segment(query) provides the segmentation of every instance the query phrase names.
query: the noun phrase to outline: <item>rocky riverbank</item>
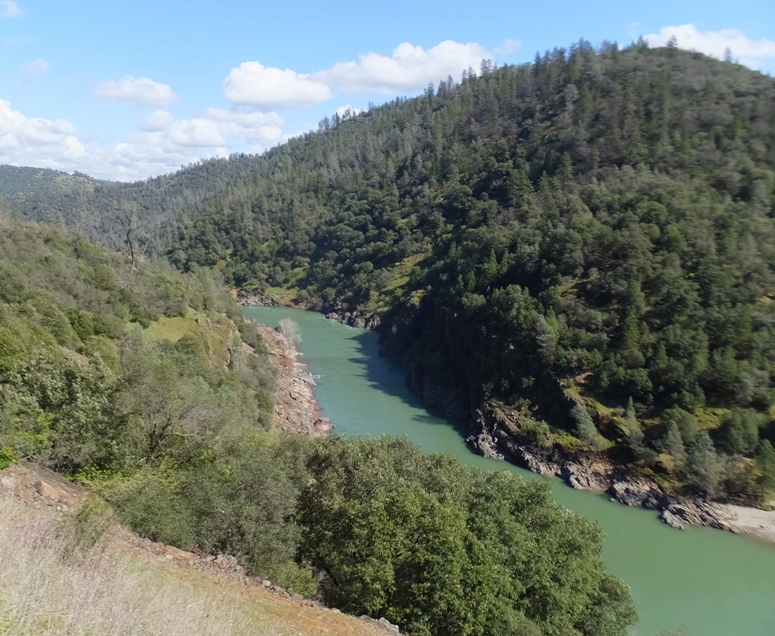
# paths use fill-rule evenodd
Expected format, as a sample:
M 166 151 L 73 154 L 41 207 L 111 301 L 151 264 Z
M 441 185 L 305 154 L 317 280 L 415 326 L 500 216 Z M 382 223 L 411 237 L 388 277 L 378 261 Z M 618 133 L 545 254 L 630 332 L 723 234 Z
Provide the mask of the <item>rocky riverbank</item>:
M 320 312 L 328 319 L 334 320 L 350 326 L 363 329 L 374 330 L 380 325 L 380 318 L 375 315 L 363 315 L 356 312 L 351 312 L 335 307 L 325 307 L 318 301 L 313 301 L 302 303 L 290 298 L 279 299 L 266 294 L 245 292 L 241 290 L 233 290 L 232 294 L 237 301 L 239 305 L 248 307 L 253 306 L 287 307 Z
M 653 479 L 635 474 L 615 465 L 606 457 L 598 453 L 583 451 L 570 451 L 557 445 L 542 447 L 520 441 L 514 433 L 519 427 L 519 414 L 516 410 L 493 405 L 488 405 L 476 411 L 472 419 L 472 431 L 466 442 L 478 452 L 487 457 L 510 461 L 531 471 L 549 477 L 558 476 L 574 489 L 602 491 L 609 494 L 612 500 L 626 505 L 659 511 L 663 522 L 681 530 L 689 526 L 710 527 L 754 536 L 775 543 L 775 512 L 727 504 L 701 501 L 668 493 Z
M 519 414 L 514 410 L 490 405 L 477 409 L 471 417 L 471 432 L 466 441 L 474 450 L 487 457 L 509 461 L 546 477 L 559 477 L 575 489 L 606 492 L 613 502 L 658 511 L 663 522 L 681 530 L 689 526 L 709 527 L 754 536 L 775 544 L 775 512 L 736 505 L 704 501 L 668 493 L 654 480 L 616 465 L 602 454 L 581 450 L 569 450 L 559 446 L 541 447 L 518 440 L 514 433 L 519 427 Z M 283 337 L 273 329 L 261 327 L 278 371 L 276 426 L 282 430 L 306 433 L 317 436 L 325 434 L 333 428 L 330 422 L 321 416 L 319 407 L 312 394 L 314 380 L 304 365 L 295 361 L 298 354 L 294 346 L 288 349 Z M 417 371 L 409 368 L 407 382 L 414 392 L 422 395 L 425 403 L 459 417 L 466 417 L 458 391 L 419 380 Z M 379 318 L 368 319 L 349 312 L 328 312 L 325 317 L 359 328 L 376 329 Z M 264 296 L 243 296 L 238 299 L 241 305 L 279 305 L 274 299 Z
M 276 383 L 274 423 L 275 429 L 287 432 L 300 433 L 316 437 L 327 434 L 333 427 L 330 421 L 322 415 L 320 407 L 313 394 L 315 382 L 306 365 L 297 361 L 299 353 L 294 343 L 290 341 L 277 331 L 263 325 L 259 325 L 260 332 L 269 351 L 271 360 L 277 372 Z
M 236 289 L 232 289 L 231 294 L 240 306 L 279 306 L 279 303 L 269 295 L 260 293 L 251 293 Z

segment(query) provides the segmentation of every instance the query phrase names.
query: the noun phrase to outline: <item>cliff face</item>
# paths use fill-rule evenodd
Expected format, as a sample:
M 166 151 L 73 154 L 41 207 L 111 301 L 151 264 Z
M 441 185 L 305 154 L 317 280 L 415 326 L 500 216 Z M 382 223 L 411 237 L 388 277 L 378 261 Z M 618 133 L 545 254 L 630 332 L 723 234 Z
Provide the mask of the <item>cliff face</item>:
M 449 416 L 463 419 L 470 415 L 472 407 L 479 399 L 474 377 L 479 363 L 476 343 L 466 336 L 469 328 L 461 316 L 454 311 L 426 298 L 417 304 L 404 307 L 398 315 L 386 319 L 380 327 L 381 355 L 402 357 L 407 369 L 407 385 L 416 393 L 422 396 L 426 406 L 438 409 Z

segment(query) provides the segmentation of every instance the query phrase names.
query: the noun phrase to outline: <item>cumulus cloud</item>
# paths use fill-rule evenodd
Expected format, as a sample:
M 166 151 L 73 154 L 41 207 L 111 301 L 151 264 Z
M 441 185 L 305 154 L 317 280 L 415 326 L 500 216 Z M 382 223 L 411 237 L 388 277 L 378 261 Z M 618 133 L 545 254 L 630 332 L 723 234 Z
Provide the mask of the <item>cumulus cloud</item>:
M 138 126 L 141 131 L 150 132 L 159 132 L 165 130 L 174 122 L 175 118 L 168 112 L 161 110 L 157 110 L 149 115 L 140 119 Z
M 459 78 L 461 71 L 470 67 L 478 69 L 483 59 L 492 59 L 495 55 L 477 43 L 463 44 L 447 40 L 427 50 L 406 42 L 398 45 L 390 57 L 374 53 L 363 55 L 356 61 L 338 63 L 329 69 L 315 74 L 315 78 L 348 94 L 367 93 L 374 92 L 388 94 L 424 88 L 428 83 L 445 79 L 449 76 Z
M 0 16 L 10 18 L 14 18 L 22 16 L 23 12 L 16 3 L 8 0 L 0 1 Z
M 67 171 L 78 170 L 96 177 L 123 180 L 135 180 L 172 171 L 183 165 L 216 156 L 226 156 L 235 151 L 261 152 L 285 140 L 282 130 L 284 120 L 275 113 L 237 112 L 219 108 L 211 108 L 190 119 L 177 119 L 165 110 L 157 110 L 138 121 L 138 132 L 112 145 L 85 143 L 79 139 L 74 125 L 66 120 L 51 120 L 29 117 L 12 109 L 9 102 L 0 100 L 0 162 L 15 165 L 31 165 Z
M 692 23 L 679 26 L 668 26 L 661 29 L 659 33 L 645 35 L 644 40 L 652 47 L 666 46 L 672 36 L 676 38 L 678 47 L 689 50 L 695 50 L 717 58 L 723 59 L 728 49 L 734 59 L 747 66 L 754 69 L 760 69 L 766 60 L 775 58 L 775 41 L 766 39 L 750 40 L 740 29 L 722 29 L 718 31 L 699 31 Z
M 264 67 L 260 62 L 245 62 L 233 69 L 223 83 L 224 94 L 229 101 L 239 104 L 248 104 L 267 110 L 286 107 L 307 107 L 329 99 L 332 95 L 330 88 L 325 84 L 314 79 L 309 75 L 300 74 L 290 69 L 282 70 L 278 68 Z
M 266 67 L 259 62 L 246 62 L 233 69 L 223 83 L 224 96 L 234 104 L 247 104 L 263 109 L 306 107 L 329 100 L 338 92 L 349 94 L 381 93 L 394 94 L 425 88 L 429 83 L 443 80 L 450 76 L 458 79 L 462 71 L 469 68 L 479 69 L 481 61 L 512 53 L 519 49 L 520 43 L 515 40 L 507 40 L 492 53 L 477 43 L 464 44 L 448 40 L 426 50 L 406 42 L 397 46 L 390 56 L 373 53 L 361 55 L 358 60 L 337 63 L 333 67 L 310 74 L 299 74 L 292 70 Z
M 353 117 L 363 112 L 361 109 L 355 107 L 350 104 L 346 104 L 337 108 L 335 112 L 338 116 L 346 118 Z
M 275 113 L 240 113 L 218 108 L 209 108 L 200 117 L 176 120 L 166 113 L 158 112 L 152 117 L 156 126 L 156 130 L 145 130 L 156 137 L 146 135 L 138 138 L 143 144 L 152 141 L 152 145 L 169 148 L 173 146 L 180 147 L 226 149 L 235 141 L 245 141 L 251 149 L 262 150 L 281 140 L 283 120 Z
M 74 161 L 84 156 L 86 147 L 78 140 L 74 125 L 65 119 L 53 120 L 30 117 L 12 109 L 9 101 L 0 100 L 0 163 L 11 163 L 17 165 L 38 165 L 44 167 L 55 167 L 61 161 Z
M 27 78 L 33 78 L 41 75 L 50 70 L 51 66 L 48 62 L 42 59 L 37 59 L 24 65 L 21 70 L 23 76 Z
M 163 106 L 175 100 L 178 96 L 174 93 L 169 85 L 159 83 L 147 78 L 136 78 L 128 76 L 116 81 L 111 80 L 99 82 L 94 89 L 94 94 L 97 98 L 108 101 L 126 101 L 140 105 L 149 106 Z
M 175 119 L 171 114 L 164 111 L 157 111 L 140 121 L 140 133 L 115 145 L 112 152 L 112 178 L 139 178 L 171 171 L 181 165 L 216 156 L 226 156 L 236 147 L 241 147 L 250 152 L 261 152 L 285 139 L 282 132 L 283 119 L 275 113 L 236 112 L 218 108 L 209 108 L 197 117 L 186 119 Z

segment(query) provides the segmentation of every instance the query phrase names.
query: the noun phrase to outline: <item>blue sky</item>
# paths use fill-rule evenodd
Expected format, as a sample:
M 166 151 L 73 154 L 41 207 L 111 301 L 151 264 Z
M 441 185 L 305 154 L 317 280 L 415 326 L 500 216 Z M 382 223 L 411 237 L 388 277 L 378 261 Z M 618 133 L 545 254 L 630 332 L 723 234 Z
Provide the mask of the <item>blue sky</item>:
M 284 1 L 123 0 L 0 0 L 0 163 L 78 170 L 100 177 L 128 180 L 160 174 L 201 158 L 244 151 L 259 152 L 315 125 L 324 117 L 347 105 L 360 110 L 400 95 L 413 95 L 450 74 L 457 79 L 469 64 L 476 69 L 484 56 L 501 64 L 531 61 L 535 52 L 568 45 L 582 37 L 597 45 L 606 39 L 625 45 L 642 35 L 655 47 L 675 33 L 680 47 L 700 50 L 720 57 L 727 46 L 741 63 L 775 75 L 775 3 L 771 0 L 740 0 L 736 3 L 664 0 L 636 3 L 606 0 L 558 0 L 552 3 L 495 0 L 486 3 L 394 1 L 380 3 Z

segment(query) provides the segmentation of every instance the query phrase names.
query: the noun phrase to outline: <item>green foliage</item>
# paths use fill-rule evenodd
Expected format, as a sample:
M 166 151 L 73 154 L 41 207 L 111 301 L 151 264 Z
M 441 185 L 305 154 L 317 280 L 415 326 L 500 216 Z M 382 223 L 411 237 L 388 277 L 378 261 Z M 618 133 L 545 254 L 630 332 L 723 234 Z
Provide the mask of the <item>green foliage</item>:
M 109 530 L 115 526 L 115 516 L 109 505 L 100 499 L 90 496 L 83 504 L 78 511 L 74 513 L 70 521 L 72 537 L 68 544 L 72 549 L 87 551 L 93 548 L 100 542 Z
M 185 499 L 181 493 L 183 475 L 169 466 L 161 466 L 157 468 L 143 467 L 126 476 L 108 476 L 95 481 L 93 477 L 85 473 L 80 474 L 83 481 L 107 499 L 115 508 L 121 521 L 141 535 L 152 540 L 166 543 L 190 550 L 196 548 L 195 521 Z
M 299 486 L 305 475 L 296 460 L 288 456 L 289 449 L 267 435 L 259 433 L 244 433 L 213 449 L 209 459 L 181 464 L 167 460 L 156 468 L 146 467 L 126 477 L 120 476 L 97 482 L 96 487 L 116 508 L 121 519 L 144 536 L 187 549 L 195 549 L 212 554 L 223 552 L 236 556 L 251 574 L 270 576 L 278 583 L 304 593 L 313 593 L 311 574 L 293 563 L 300 532 L 292 520 Z M 298 446 L 290 451 L 303 461 L 304 448 Z
M 678 407 L 673 407 L 665 411 L 663 417 L 668 426 L 673 425 L 679 430 L 684 444 L 691 444 L 695 439 L 699 430 L 697 419 L 694 415 Z
M 722 447 L 729 453 L 752 456 L 759 443 L 760 430 L 768 420 L 767 415 L 751 409 L 736 409 L 724 418 L 720 433 Z
M 0 448 L 0 470 L 1 470 L 16 463 L 21 460 L 21 456 L 10 446 L 7 446 Z
M 624 408 L 622 396 L 633 396 L 643 422 L 675 423 L 688 446 L 700 430 L 694 414 L 702 406 L 761 412 L 773 401 L 775 250 L 773 134 L 773 79 L 699 55 L 636 45 L 616 53 L 582 43 L 541 56 L 533 65 L 502 67 L 411 101 L 403 99 L 324 128 L 259 157 L 232 159 L 232 174 L 252 175 L 202 206 L 168 254 L 183 269 L 223 262 L 226 280 L 235 286 L 292 284 L 319 302 L 364 314 L 381 313 L 385 346 L 430 376 L 438 375 L 475 406 L 488 397 L 510 404 L 525 396 L 539 407 L 558 402 L 557 384 L 545 380 L 584 377 L 584 396 Z M 742 443 L 732 421 L 729 435 L 714 435 L 720 450 L 751 456 L 758 440 L 750 425 Z M 652 458 L 659 435 L 629 430 L 612 441 L 629 446 L 640 459 Z M 560 412 L 549 421 L 555 428 L 575 423 Z M 201 165 L 185 176 L 204 175 L 216 167 Z M 595 446 L 588 426 L 587 444 Z
M 667 426 L 664 437 L 661 441 L 661 450 L 670 455 L 673 461 L 673 466 L 677 472 L 680 472 L 685 465 L 687 460 L 687 454 L 679 428 L 675 422 L 670 422 Z
M 775 491 L 775 450 L 769 440 L 762 440 L 757 448 L 756 459 L 757 465 L 760 472 L 759 482 L 764 489 L 771 492 Z
M 266 350 L 254 325 L 244 324 L 237 307 L 206 271 L 186 276 L 164 265 L 144 262 L 133 268 L 124 259 L 88 242 L 43 227 L 9 222 L 0 238 L 4 270 L 24 273 L 0 288 L 0 463 L 3 467 L 26 456 L 72 476 L 98 490 L 115 505 L 123 521 L 143 535 L 183 547 L 238 555 L 251 571 L 270 575 L 310 593 L 312 575 L 294 562 L 298 533 L 292 521 L 304 448 L 295 444 L 279 445 L 262 430 L 272 417 L 274 380 Z M 238 333 L 246 333 L 255 347 L 244 351 Z M 185 322 L 184 333 L 171 333 L 170 322 Z M 92 520 L 75 520 L 89 535 Z
M 627 588 L 604 572 L 600 558 L 601 534 L 598 528 L 562 509 L 552 501 L 546 483 L 526 482 L 505 473 L 483 473 L 466 469 L 452 459 L 437 455 L 424 456 L 407 439 L 354 440 L 333 437 L 316 443 L 309 461 L 313 479 L 301 494 L 298 519 L 303 529 L 301 555 L 327 574 L 332 599 L 347 611 L 388 618 L 415 634 L 538 634 L 545 633 L 622 634 L 635 617 Z
M 576 404 L 572 409 L 571 414 L 576 423 L 575 431 L 580 440 L 589 447 L 593 449 L 599 449 L 602 445 L 602 441 L 593 420 L 588 411 L 582 404 Z
M 17 367 L 9 382 L 0 386 L 4 416 L 0 424 L 0 439 L 22 455 L 31 456 L 59 470 L 73 472 L 87 465 L 105 466 L 118 460 L 117 447 L 126 427 L 126 417 L 116 406 L 119 379 L 97 358 L 84 362 L 72 356 L 59 357 L 47 352 L 41 352 Z
M 146 327 L 159 315 L 181 315 L 186 306 L 211 310 L 215 295 L 200 278 L 205 268 L 217 265 L 228 285 L 258 291 L 289 285 L 298 299 L 316 306 L 380 316 L 387 351 L 405 356 L 414 370 L 454 387 L 472 410 L 490 398 L 509 404 L 523 398 L 548 409 L 555 436 L 574 426 L 573 418 L 556 410 L 563 381 L 582 377 L 584 399 L 618 408 L 631 395 L 645 430 L 642 444 L 627 431 L 611 440 L 651 457 L 664 428 L 674 422 L 689 446 L 700 428 L 693 417 L 703 407 L 762 412 L 775 400 L 775 319 L 775 153 L 775 82 L 768 76 L 698 54 L 637 44 L 623 50 L 582 42 L 538 56 L 533 64 L 488 69 L 480 76 L 467 72 L 460 83 L 442 82 L 435 92 L 323 122 L 320 128 L 260 155 L 206 161 L 171 175 L 132 184 L 110 184 L 50 171 L 4 167 L 3 190 L 17 214 L 77 226 L 110 246 L 126 249 L 121 219 L 136 220 L 136 244 L 167 255 L 197 289 L 189 293 L 174 283 L 152 302 L 125 291 L 127 275 L 110 276 L 96 261 L 81 269 L 85 279 Z M 99 302 L 69 306 L 68 323 L 46 313 L 58 343 L 115 334 L 122 325 L 106 321 Z M 9 263 L 0 274 L 0 291 L 15 303 L 34 302 L 27 271 Z M 751 455 L 756 445 L 752 425 L 731 422 L 728 434 L 713 434 L 722 451 Z M 10 350 L 0 331 L 0 373 L 24 352 Z M 67 280 L 72 274 L 54 259 L 51 266 Z M 80 245 L 82 255 L 94 261 L 94 250 Z
M 550 446 L 553 440 L 551 430 L 548 424 L 542 420 L 536 420 L 527 416 L 523 416 L 520 420 L 519 432 L 519 436 L 528 443 L 540 448 Z
M 633 399 L 629 398 L 626 409 L 624 421 L 626 430 L 626 435 L 627 443 L 634 454 L 638 457 L 642 457 L 645 453 L 644 442 L 644 434 L 636 414 Z
M 713 443 L 707 431 L 700 431 L 689 449 L 686 467 L 686 481 L 703 492 L 712 495 L 716 492 L 722 475 L 723 467 L 714 447 Z

